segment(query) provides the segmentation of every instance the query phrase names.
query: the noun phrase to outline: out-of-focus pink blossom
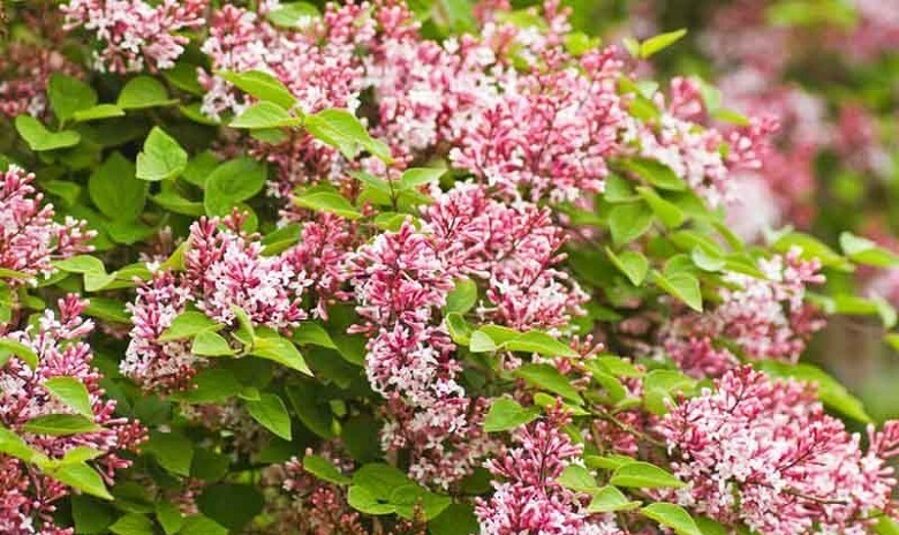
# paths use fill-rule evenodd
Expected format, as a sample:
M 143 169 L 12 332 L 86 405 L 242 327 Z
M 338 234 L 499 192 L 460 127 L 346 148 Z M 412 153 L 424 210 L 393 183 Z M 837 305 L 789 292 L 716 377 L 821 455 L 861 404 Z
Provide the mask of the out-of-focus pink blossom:
M 91 250 L 87 242 L 94 236 L 94 232 L 87 229 L 86 223 L 69 217 L 62 223 L 52 220 L 55 214 L 52 204 L 41 205 L 43 195 L 32 186 L 35 176 L 12 164 L 0 177 L 0 268 L 16 271 L 25 275 L 26 279 L 10 278 L 11 283 L 24 280 L 35 282 L 38 275 L 48 276 L 53 270 L 51 261 L 60 259 Z
M 82 70 L 55 49 L 37 46 L 27 43 L 14 42 L 9 44 L 0 58 L 0 72 L 2 76 L 0 83 L 0 114 L 12 117 L 25 113 L 37 117 L 43 116 L 47 110 L 47 89 L 51 74 L 58 72 L 72 76 L 82 75 Z
M 775 535 L 790 535 L 814 529 L 829 533 L 868 534 L 870 516 L 887 508 L 891 500 L 891 488 L 897 483 L 885 460 L 896 453 L 896 423 L 887 424 L 881 433 L 871 432 L 871 446 L 866 453 L 860 448 L 859 436 L 848 433 L 841 421 L 826 414 L 815 398 L 813 388 L 794 381 L 773 381 L 748 366 L 731 370 L 715 382 L 714 390 L 705 389 L 699 397 L 676 404 L 658 427 L 675 459 L 673 470 L 689 486 L 670 495 L 679 502 L 727 524 L 743 523 L 757 532 Z

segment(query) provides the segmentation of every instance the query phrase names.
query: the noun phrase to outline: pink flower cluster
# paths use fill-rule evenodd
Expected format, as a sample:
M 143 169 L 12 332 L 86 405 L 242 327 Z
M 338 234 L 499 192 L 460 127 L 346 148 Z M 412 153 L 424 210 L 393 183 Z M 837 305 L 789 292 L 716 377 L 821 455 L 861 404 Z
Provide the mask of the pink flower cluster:
M 809 337 L 823 326 L 823 321 L 814 307 L 804 301 L 806 285 L 824 283 L 819 262 L 802 260 L 798 249 L 793 249 L 785 255 L 759 260 L 759 267 L 766 277 L 762 279 L 738 273 L 729 273 L 724 276 L 725 285 L 719 292 L 722 302 L 712 311 L 701 315 L 690 313 L 673 319 L 663 330 L 663 349 L 683 371 L 696 377 L 719 376 L 740 361 L 730 350 L 718 344 L 720 337 L 735 343 L 742 356 L 751 359 L 770 359 L 795 362 L 805 347 Z
M 536 533 L 548 535 L 586 534 L 591 535 L 612 535 L 624 533 L 615 523 L 613 518 L 592 515 L 586 512 L 583 501 L 586 497 L 563 487 L 556 481 L 567 466 L 577 461 L 582 452 L 581 446 L 574 444 L 561 428 L 571 420 L 559 409 L 552 409 L 543 419 L 515 431 L 512 438 L 516 444 L 501 455 L 487 462 L 486 466 L 501 482 L 494 481 L 495 492 L 491 498 L 477 501 L 476 513 L 483 533 L 494 535 L 511 535 L 523 533 Z
M 101 48 L 94 52 L 94 66 L 98 71 L 119 73 L 140 72 L 146 68 L 152 72 L 172 68 L 190 40 L 177 32 L 204 24 L 203 13 L 209 0 L 164 0 L 160 2 L 148 3 L 142 0 L 71 0 L 59 8 L 65 13 L 65 24 L 67 29 L 83 28 L 94 34 Z
M 370 89 L 377 113 L 371 132 L 389 144 L 398 170 L 415 160 L 446 154 L 451 162 L 510 197 L 521 195 L 530 200 L 577 201 L 583 192 L 601 192 L 608 157 L 612 156 L 627 116 L 616 89 L 616 80 L 624 71 L 614 49 L 590 52 L 576 59 L 563 50 L 562 35 L 569 27 L 556 2 L 547 2 L 543 13 L 550 31 L 547 35 L 493 20 L 485 22 L 480 39 L 467 35 L 440 43 L 420 37 L 414 15 L 401 3 L 378 2 L 327 7 L 323 17 L 302 30 L 281 30 L 261 19 L 260 14 L 228 5 L 213 14 L 209 39 L 203 45 L 215 68 L 241 71 L 256 69 L 274 74 L 299 99 L 299 107 L 308 114 L 329 107 L 357 108 L 361 93 Z M 388 171 L 377 161 L 347 162 L 334 151 L 302 133 L 292 133 L 287 141 L 274 145 L 254 144 L 253 154 L 277 165 L 279 181 L 269 188 L 277 196 L 286 196 L 297 183 L 344 180 L 346 168 L 362 164 L 378 175 Z M 249 101 L 223 79 L 201 72 L 201 80 L 207 88 L 203 111 L 215 117 L 226 111 L 241 112 Z M 526 58 L 534 67 L 519 72 L 512 64 Z
M 75 447 L 87 447 L 98 451 L 98 456 L 91 462 L 99 468 L 105 480 L 111 483 L 116 472 L 131 465 L 130 461 L 121 456 L 121 452 L 134 449 L 145 439 L 145 429 L 138 423 L 114 415 L 116 402 L 103 398 L 104 392 L 100 386 L 101 374 L 91 366 L 92 355 L 90 346 L 79 340 L 93 331 L 93 322 L 79 317 L 87 303 L 71 295 L 59 301 L 59 317 L 49 311 L 45 312 L 36 326 L 19 331 L 6 332 L 4 336 L 26 345 L 38 355 L 38 364 L 34 369 L 17 357 L 12 357 L 0 370 L 0 421 L 4 427 L 17 433 L 33 448 L 53 459 L 59 459 Z M 3 470 L 0 480 L 0 531 L 7 533 L 63 533 L 53 526 L 52 515 L 57 501 L 70 493 L 70 488 L 17 459 L 0 454 L 0 466 Z M 92 414 L 90 420 L 101 427 L 96 431 L 59 436 L 26 432 L 22 427 L 34 418 L 54 414 L 73 414 L 74 410 L 54 396 L 45 386 L 45 381 L 57 377 L 71 377 L 80 381 L 88 391 Z
M 376 332 L 367 344 L 366 372 L 373 389 L 386 397 L 392 418 L 383 432 L 383 440 L 387 449 L 414 448 L 410 473 L 419 480 L 445 486 L 468 473 L 474 460 L 479 453 L 477 443 L 483 437 L 478 418 L 472 419 L 469 411 L 480 408 L 466 397 L 464 390 L 455 378 L 462 368 L 453 357 L 454 345 L 443 328 L 436 326 L 435 312 L 445 304 L 446 296 L 453 287 L 453 279 L 443 267 L 428 236 L 417 232 L 407 221 L 398 232 L 381 234 L 350 258 L 352 281 L 358 303 L 357 312 L 369 323 L 356 329 Z M 445 448 L 445 442 L 451 442 L 454 448 Z
M 413 448 L 416 454 L 410 473 L 418 479 L 445 486 L 467 474 L 489 445 L 479 426 L 486 400 L 470 400 L 456 378 L 462 367 L 454 357 L 455 346 L 436 318 L 457 278 L 468 276 L 487 280 L 486 302 L 477 311 L 482 318 L 519 329 L 558 327 L 568 322 L 570 315 L 578 313 L 585 296 L 555 265 L 564 258 L 557 253 L 563 242 L 560 229 L 551 222 L 548 211 L 520 201 L 514 207 L 488 198 L 484 186 L 461 183 L 423 210 L 422 232 L 406 221 L 398 232 L 381 234 L 351 257 L 349 265 L 359 313 L 367 322 L 355 329 L 375 334 L 368 343 L 367 372 L 373 388 L 387 398 L 392 420 L 384 430 L 383 439 L 388 449 Z
M 206 360 L 191 353 L 187 342 L 179 340 L 162 342 L 159 338 L 189 303 L 216 321 L 234 327 L 236 323 L 234 307 L 242 309 L 254 324 L 280 330 L 296 326 L 308 315 L 301 305 L 303 291 L 311 283 L 301 262 L 305 257 L 292 248 L 276 256 L 263 256 L 261 244 L 254 237 L 239 232 L 243 218 L 234 215 L 222 220 L 204 218 L 192 225 L 184 257 L 184 273 L 157 272 L 151 281 L 139 288 L 136 301 L 128 305 L 134 325 L 125 358 L 121 364 L 122 373 L 132 378 L 146 388 L 183 388 L 189 383 L 198 366 Z
M 38 275 L 48 276 L 53 270 L 52 261 L 89 251 L 88 241 L 94 236 L 94 232 L 87 230 L 86 223 L 67 217 L 63 224 L 52 220 L 55 214 L 52 205 L 41 205 L 43 195 L 32 186 L 35 176 L 12 164 L 0 177 L 0 268 L 19 272 L 24 278 L 10 278 L 10 282 L 23 281 L 35 282 Z
M 321 20 L 311 20 L 308 27 L 297 31 L 277 29 L 255 12 L 231 5 L 226 5 L 213 13 L 208 37 L 201 49 L 212 59 L 212 69 L 240 72 L 258 70 L 270 73 L 284 83 L 299 102 L 298 106 L 305 113 L 312 113 L 331 107 L 355 109 L 358 105 L 358 95 L 362 88 L 363 71 L 355 53 L 355 47 L 368 40 L 374 31 L 370 21 L 366 22 L 366 6 L 351 4 L 343 6 L 329 4 Z M 218 76 L 201 71 L 200 80 L 206 89 L 202 110 L 214 118 L 226 111 L 240 113 L 249 103 L 236 88 Z
M 574 65 L 565 67 L 564 62 L 571 59 L 559 54 L 547 53 L 545 58 L 554 68 L 545 73 L 536 72 L 499 81 L 497 92 L 501 95 L 494 104 L 488 103 L 460 132 L 457 147 L 450 151 L 450 158 L 455 166 L 469 170 L 477 177 L 511 195 L 523 192 L 526 197 L 535 200 L 548 197 L 555 201 L 578 200 L 584 192 L 602 192 L 604 178 L 608 173 L 606 159 L 618 148 L 616 143 L 626 116 L 616 90 L 616 80 L 622 73 L 622 63 L 614 58 L 614 48 L 586 54 Z
M 811 387 L 794 381 L 773 381 L 748 366 L 730 371 L 716 381 L 713 390 L 707 389 L 699 396 L 674 406 L 658 427 L 675 459 L 674 472 L 687 483 L 689 487 L 671 494 L 682 504 L 730 525 L 742 523 L 757 532 L 775 535 L 789 535 L 808 532 L 862 534 L 869 532 L 870 517 L 891 508 L 891 489 L 897 483 L 886 460 L 899 454 L 899 422 L 888 422 L 881 433 L 869 430 L 870 445 L 867 451 L 861 450 L 859 436 L 848 433 L 841 421 L 826 414 Z
M 731 200 L 738 185 L 734 175 L 740 171 L 759 168 L 769 137 L 778 127 L 772 119 L 754 120 L 746 127 L 715 128 L 708 117 L 699 82 L 694 79 L 678 77 L 672 80 L 668 105 L 660 92 L 655 94 L 655 103 L 662 112 L 656 120 L 643 121 L 633 120 L 624 138 L 627 142 L 636 146 L 636 153 L 640 156 L 653 159 L 666 165 L 714 208 Z

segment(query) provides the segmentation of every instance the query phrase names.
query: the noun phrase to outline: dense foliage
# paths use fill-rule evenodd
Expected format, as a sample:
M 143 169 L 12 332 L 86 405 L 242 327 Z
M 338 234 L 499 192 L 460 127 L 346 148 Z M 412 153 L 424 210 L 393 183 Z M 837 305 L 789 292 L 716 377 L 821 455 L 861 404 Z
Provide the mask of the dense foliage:
M 850 9 L 825 2 L 741 2 L 702 8 L 699 38 L 680 30 L 641 35 L 673 16 L 655 4 L 627 4 L 635 30 L 622 38 L 598 16 L 602 1 L 511 5 L 501 0 L 375 0 L 369 3 L 183 0 L 73 0 L 7 3 L 0 75 L 0 532 L 14 534 L 111 533 L 519 534 L 887 534 L 899 532 L 892 461 L 899 456 L 899 421 L 875 422 L 851 391 L 804 357 L 815 334 L 845 315 L 879 321 L 875 336 L 896 344 L 898 258 L 888 237 L 894 211 L 868 183 L 893 177 L 889 132 L 876 132 L 874 117 L 893 106 L 889 89 L 858 103 L 835 99 L 838 136 L 809 117 L 808 94 L 829 88 L 826 78 L 801 89 L 788 70 L 793 59 L 814 62 L 813 33 L 851 66 L 889 64 L 899 25 L 862 2 Z M 872 215 L 826 219 L 814 211 L 818 170 L 832 161 L 844 209 Z M 699 74 L 687 64 L 697 48 L 713 59 Z

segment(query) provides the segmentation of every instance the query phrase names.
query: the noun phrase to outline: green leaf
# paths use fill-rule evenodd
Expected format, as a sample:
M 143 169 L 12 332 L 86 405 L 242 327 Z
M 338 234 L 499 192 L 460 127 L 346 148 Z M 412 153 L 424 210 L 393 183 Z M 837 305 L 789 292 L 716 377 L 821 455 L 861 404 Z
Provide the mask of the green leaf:
M 202 96 L 205 91 L 203 87 L 198 80 L 197 65 L 189 62 L 182 59 L 177 62 L 173 68 L 167 69 L 162 73 L 168 82 L 174 87 L 193 95 Z
M 486 333 L 480 330 L 470 333 L 469 342 L 469 351 L 476 353 L 480 353 L 487 352 L 491 353 L 496 351 L 498 347 L 492 338 Z
M 325 187 L 315 187 L 299 193 L 294 198 L 295 204 L 301 207 L 320 212 L 332 213 L 348 219 L 358 219 L 362 215 L 348 200 L 335 190 Z
M 844 232 L 839 237 L 840 245 L 844 253 L 854 262 L 879 267 L 890 267 L 899 265 L 899 256 L 892 252 L 879 246 L 873 241 L 855 235 L 849 232 Z
M 533 386 L 558 394 L 564 398 L 581 405 L 582 400 L 578 391 L 571 385 L 571 381 L 563 375 L 554 367 L 548 364 L 535 364 L 526 364 L 515 370 L 514 375 L 523 379 Z
M 410 483 L 395 489 L 391 494 L 389 500 L 394 506 L 398 516 L 405 519 L 411 520 L 419 513 L 423 514 L 425 520 L 429 520 L 437 516 L 445 510 L 452 502 L 451 497 L 431 492 L 414 483 Z
M 593 497 L 587 509 L 588 513 L 609 513 L 621 511 L 630 511 L 640 506 L 642 502 L 629 500 L 620 490 L 613 486 L 609 485 L 601 488 L 591 493 Z
M 110 526 L 109 531 L 117 535 L 155 535 L 152 522 L 146 515 L 137 513 L 127 513 Z
M 80 415 L 64 414 L 51 414 L 36 417 L 30 420 L 23 426 L 23 429 L 28 432 L 41 435 L 60 436 L 66 436 L 85 433 L 95 432 L 101 429 L 100 425 L 95 424 L 92 420 Z
M 874 532 L 878 535 L 899 535 L 899 523 L 887 516 L 881 516 L 874 528 Z
M 144 142 L 143 149 L 137 156 L 136 175 L 140 180 L 155 181 L 173 179 L 181 174 L 187 166 L 188 155 L 178 142 L 159 127 L 155 125 Z
M 606 470 L 615 470 L 627 464 L 635 462 L 635 459 L 623 455 L 613 454 L 604 456 L 592 455 L 584 456 L 585 463 L 588 467 L 605 469 Z
M 55 268 L 72 273 L 92 273 L 106 275 L 106 266 L 103 265 L 103 261 L 94 256 L 86 255 L 77 255 L 63 260 L 59 260 L 54 263 Z
M 404 473 L 397 468 L 383 463 L 369 463 L 358 469 L 354 474 L 352 480 L 354 485 L 358 485 L 368 488 L 377 498 L 387 500 L 396 489 L 403 486 L 413 483 Z
M 241 157 L 221 164 L 205 179 L 204 206 L 208 215 L 215 216 L 222 216 L 230 214 L 234 206 L 253 197 L 263 189 L 267 175 L 267 166 L 247 157 Z
M 640 43 L 634 39 L 629 37 L 622 38 L 622 43 L 625 48 L 630 54 L 631 56 L 636 58 L 640 56 Z
M 695 276 L 687 272 L 679 272 L 668 275 L 663 275 L 659 272 L 653 269 L 653 282 L 665 291 L 685 303 L 692 309 L 698 312 L 703 310 L 701 291 L 699 281 Z
M 652 225 L 653 213 L 644 203 L 633 203 L 614 206 L 609 214 L 609 226 L 613 240 L 616 245 L 621 245 L 632 241 L 639 237 L 649 230 Z
M 198 217 L 206 214 L 204 206 L 202 202 L 191 201 L 181 196 L 175 191 L 169 190 L 150 197 L 150 200 L 155 204 L 168 211 L 194 217 Z
M 278 128 L 296 126 L 302 125 L 302 120 L 293 117 L 282 107 L 271 102 L 262 101 L 247 108 L 237 117 L 228 124 L 232 128 L 263 129 Z
M 447 295 L 445 311 L 447 314 L 452 313 L 466 314 L 476 303 L 478 298 L 478 289 L 476 283 L 472 280 L 467 278 L 458 280 L 453 290 Z
M 732 532 L 728 528 L 716 521 L 704 516 L 694 517 L 694 519 L 702 535 L 728 535 Z M 742 531 L 738 532 L 742 534 Z
M 293 343 L 288 339 L 274 333 L 269 335 L 261 336 L 256 337 L 250 354 L 262 358 L 268 359 L 310 376 L 312 373 L 301 354 Z
M 539 411 L 535 408 L 524 408 L 515 400 L 508 398 L 499 398 L 494 400 L 485 418 L 483 426 L 486 432 L 498 432 L 511 430 L 535 420 L 539 415 Z
M 696 266 L 705 271 L 712 272 L 716 272 L 720 271 L 725 267 L 727 263 L 725 259 L 719 256 L 712 254 L 706 249 L 698 245 L 695 246 L 691 252 L 691 259 Z
M 61 464 L 76 463 L 89 461 L 100 457 L 105 452 L 86 446 L 75 446 L 75 447 L 67 451 L 59 462 Z
M 604 198 L 606 202 L 614 204 L 635 202 L 639 200 L 639 196 L 636 194 L 630 181 L 615 174 L 611 174 L 606 179 L 605 183 Z
M 646 40 L 641 43 L 639 53 L 641 58 L 646 59 L 676 42 L 687 34 L 687 29 L 681 29 L 657 35 Z
M 851 264 L 843 257 L 835 252 L 828 246 L 816 238 L 809 235 L 797 232 L 791 232 L 777 237 L 771 246 L 777 252 L 785 253 L 794 247 L 799 247 L 802 251 L 801 257 L 806 260 L 817 259 L 825 266 L 848 271 L 852 270 Z
M 99 104 L 89 108 L 77 111 L 73 115 L 74 122 L 85 122 L 110 118 L 124 116 L 125 112 L 117 106 L 112 104 Z
M 150 76 L 142 75 L 131 79 L 123 88 L 118 97 L 117 102 L 118 107 L 124 109 L 140 109 L 161 106 L 167 106 L 176 103 L 177 99 L 169 99 L 165 86 L 156 79 Z
M 648 489 L 663 488 L 682 488 L 686 485 L 669 472 L 652 464 L 638 461 L 623 465 L 616 469 L 611 478 L 609 483 L 616 486 Z
M 169 502 L 160 502 L 156 504 L 156 516 L 166 535 L 173 535 L 179 531 L 184 526 L 184 517 L 177 506 Z
M 266 13 L 266 18 L 275 25 L 285 28 L 294 29 L 303 29 L 307 28 L 317 20 L 321 16 L 316 6 L 307 2 L 300 1 L 296 2 L 284 3 L 276 8 Z
M 864 423 L 869 423 L 873 422 L 872 418 L 868 415 L 861 401 L 854 396 L 838 381 L 816 366 L 807 363 L 791 364 L 772 361 L 760 361 L 754 366 L 775 377 L 791 378 L 816 384 L 819 398 L 825 406 L 844 415 Z
M 448 313 L 445 319 L 446 328 L 452 340 L 457 344 L 463 346 L 467 346 L 470 344 L 472 332 L 471 327 L 466 321 L 460 313 Z
M 249 316 L 242 308 L 241 308 L 232 304 L 231 309 L 238 321 L 237 329 L 234 330 L 232 334 L 245 346 L 252 346 L 255 336 L 255 329 Z
M 400 189 L 407 190 L 417 188 L 425 184 L 438 182 L 441 176 L 446 173 L 446 169 L 442 168 L 410 168 L 403 172 L 399 184 Z
M 605 370 L 614 375 L 620 377 L 626 377 L 637 378 L 641 377 L 645 374 L 632 363 L 618 356 L 610 355 L 599 355 L 596 360 Z
M 194 454 L 194 446 L 190 439 L 182 435 L 174 433 L 164 433 L 155 431 L 150 434 L 150 439 L 142 446 L 142 450 L 154 457 L 160 466 L 172 473 L 189 477 L 191 464 Z
M 304 321 L 293 331 L 292 338 L 294 342 L 300 345 L 314 345 L 331 349 L 337 349 L 337 346 L 332 339 L 330 335 L 319 323 L 312 321 Z
M 77 111 L 89 109 L 97 103 L 97 94 L 90 86 L 78 79 L 61 73 L 53 73 L 49 81 L 47 95 L 52 110 L 62 124 L 72 118 Z
M 696 381 L 678 371 L 660 369 L 650 371 L 644 379 L 644 403 L 647 409 L 654 414 L 661 415 L 667 413 L 667 403 L 673 400 L 673 394 L 682 393 L 693 389 Z
M 43 460 L 43 454 L 34 449 L 25 442 L 22 438 L 12 431 L 0 426 L 0 453 L 6 454 L 28 462 L 33 462 L 36 460 Z
M 272 103 L 284 110 L 289 110 L 295 105 L 297 101 L 290 91 L 280 80 L 268 73 L 256 70 L 238 73 L 225 71 L 218 73 L 222 78 L 236 86 L 243 91 L 265 103 Z
M 308 381 L 300 385 L 287 387 L 286 391 L 289 401 L 297 416 L 306 427 L 317 435 L 325 439 L 334 438 L 333 421 L 330 405 L 318 396 L 318 390 L 315 383 Z
M 189 162 L 181 176 L 182 179 L 203 189 L 205 185 L 207 178 L 220 164 L 219 160 L 213 152 L 206 150 L 194 156 Z
M 428 523 L 428 528 L 431 535 L 471 535 L 479 532 L 479 525 L 472 506 L 468 504 L 460 503 L 452 503 L 443 512 Z
M 605 250 L 610 259 L 615 267 L 625 275 L 634 286 L 640 286 L 645 279 L 649 269 L 649 262 L 642 253 L 635 251 L 623 251 L 620 255 L 616 255 L 610 248 L 606 247 Z
M 16 116 L 15 123 L 16 130 L 29 146 L 33 150 L 38 152 L 58 149 L 75 146 L 80 142 L 81 138 L 80 133 L 70 130 L 66 130 L 59 132 L 51 132 L 41 123 L 36 119 L 26 114 Z
M 675 174 L 671 168 L 655 159 L 645 158 L 632 158 L 623 161 L 624 167 L 652 185 L 659 189 L 673 191 L 683 191 L 687 190 L 687 186 L 686 182 Z
M 275 394 L 267 393 L 262 393 L 258 401 L 247 401 L 246 405 L 249 413 L 252 418 L 278 436 L 286 440 L 291 440 L 291 424 L 287 409 L 280 397 Z
M 352 485 L 349 489 L 347 495 L 347 503 L 355 509 L 363 513 L 373 515 L 380 515 L 391 514 L 395 512 L 395 507 L 391 504 L 378 500 L 369 488 L 358 485 Z
M 199 372 L 195 377 L 193 381 L 193 388 L 181 394 L 188 401 L 194 403 L 219 403 L 224 401 L 233 396 L 237 395 L 243 388 L 230 370 L 220 369 L 206 369 Z
M 327 109 L 305 118 L 304 125 L 308 132 L 318 139 L 338 149 L 347 159 L 353 159 L 361 150 L 365 150 L 387 163 L 392 161 L 389 147 L 384 143 L 374 139 L 370 136 L 360 121 L 350 111 L 339 109 Z
M 138 217 L 144 209 L 148 187 L 148 183 L 137 179 L 135 166 L 118 152 L 113 152 L 91 175 L 88 181 L 88 189 L 92 202 L 104 215 L 113 220 L 132 220 Z
M 223 325 L 210 318 L 203 313 L 198 311 L 189 310 L 181 313 L 173 319 L 169 327 L 159 336 L 158 340 L 163 342 L 189 338 L 191 338 L 204 331 L 217 331 L 224 327 Z
M 556 480 L 557 483 L 568 489 L 582 493 L 591 493 L 597 489 L 596 480 L 585 467 L 575 464 L 570 464 L 564 468 L 564 470 Z
M 639 194 L 646 202 L 652 211 L 665 226 L 670 229 L 675 229 L 684 223 L 688 218 L 681 209 L 675 204 L 660 197 L 654 190 L 644 187 L 637 188 Z
M 4 356 L 4 358 L 8 359 L 7 355 L 11 354 L 16 356 L 33 369 L 37 367 L 39 360 L 37 353 L 30 347 L 18 341 L 7 338 L 0 338 L 0 356 Z
M 644 507 L 640 510 L 643 515 L 655 521 L 661 525 L 670 528 L 678 535 L 703 535 L 693 519 L 686 510 L 679 506 L 674 504 L 662 502 L 657 502 Z
M 88 390 L 84 384 L 77 378 L 68 376 L 59 376 L 50 378 L 43 382 L 43 386 L 53 395 L 68 406 L 80 414 L 89 418 L 93 418 L 93 412 Z
M 535 330 L 530 330 L 502 343 L 502 345 L 507 350 L 534 353 L 554 357 L 563 356 L 561 357 L 578 358 L 580 355 L 570 347 L 544 332 Z
M 193 515 L 185 518 L 183 527 L 180 532 L 185 535 L 228 535 L 229 530 L 213 520 L 203 515 Z
M 105 503 L 94 498 L 84 495 L 74 495 L 70 498 L 75 531 L 78 534 L 88 534 L 92 535 L 104 533 L 109 533 L 108 528 L 112 523 L 114 519 L 114 513 L 112 508 Z
M 191 349 L 192 354 L 201 356 L 214 357 L 231 356 L 236 354 L 236 350 L 231 347 L 227 340 L 220 335 L 212 331 L 201 331 L 194 337 Z
M 96 470 L 85 463 L 84 462 L 64 464 L 56 468 L 49 471 L 50 475 L 61 482 L 66 484 L 79 491 L 104 499 L 112 500 L 113 498 L 109 493 L 100 474 Z
M 308 454 L 303 458 L 302 465 L 304 470 L 324 481 L 343 486 L 350 484 L 352 480 L 341 472 L 332 462 L 325 458 L 318 455 Z
M 127 324 L 131 324 L 131 318 L 120 301 L 113 299 L 95 297 L 91 297 L 88 305 L 84 312 L 86 315 L 110 322 L 116 323 Z

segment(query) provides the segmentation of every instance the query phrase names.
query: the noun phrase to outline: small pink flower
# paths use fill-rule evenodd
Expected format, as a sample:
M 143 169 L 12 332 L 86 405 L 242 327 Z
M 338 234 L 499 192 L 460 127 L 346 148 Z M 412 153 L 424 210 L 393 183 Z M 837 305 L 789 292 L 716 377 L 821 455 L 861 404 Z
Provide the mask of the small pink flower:
M 53 270 L 51 261 L 65 258 L 92 250 L 88 243 L 95 233 L 87 229 L 86 223 L 67 217 L 63 224 L 52 220 L 55 214 L 52 204 L 41 206 L 43 195 L 32 186 L 35 176 L 12 164 L 0 177 L 0 268 L 21 272 L 35 282 L 38 275 L 48 276 Z M 14 285 L 24 279 L 11 278 Z

